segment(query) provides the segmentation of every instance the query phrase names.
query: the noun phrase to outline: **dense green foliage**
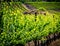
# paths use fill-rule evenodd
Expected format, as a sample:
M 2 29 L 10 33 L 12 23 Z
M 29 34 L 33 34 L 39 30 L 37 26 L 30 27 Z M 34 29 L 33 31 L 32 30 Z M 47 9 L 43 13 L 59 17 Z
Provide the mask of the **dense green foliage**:
M 2 8 L 2 4 L 0 4 L 0 34 L 2 31 L 2 14 L 3 16 Z
M 56 32 L 60 32 L 60 14 L 56 13 L 54 14 L 50 14 L 50 13 L 46 11 L 47 16 L 46 14 L 46 16 L 41 14 L 39 14 L 38 13 L 37 18 L 34 17 L 36 16 L 34 14 L 28 15 L 30 14 L 25 15 L 21 13 L 25 10 L 22 6 L 21 3 L 12 3 L 10 2 L 9 4 L 5 2 L 6 3 L 2 3 L 3 5 L 3 16 L 2 17 L 3 25 L 2 29 L 3 27 L 3 32 L 1 32 L 0 37 L 0 46 L 6 46 L 10 45 L 8 46 L 14 45 L 15 46 L 17 44 L 24 45 L 28 42 L 34 40 L 39 40 L 40 39 L 41 41 L 42 37 L 44 37 L 50 34 L 51 32 L 51 34 Z M 35 22 L 35 18 L 37 20 Z

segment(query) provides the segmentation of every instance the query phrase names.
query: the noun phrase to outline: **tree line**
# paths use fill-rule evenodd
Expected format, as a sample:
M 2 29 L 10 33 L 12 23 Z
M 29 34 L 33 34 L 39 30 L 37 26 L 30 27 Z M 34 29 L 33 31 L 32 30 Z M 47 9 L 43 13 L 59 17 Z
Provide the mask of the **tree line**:
M 60 0 L 0 0 L 0 2 L 13 2 L 11 1 L 15 2 L 17 1 L 24 2 L 37 2 L 42 1 L 53 2 L 60 2 Z

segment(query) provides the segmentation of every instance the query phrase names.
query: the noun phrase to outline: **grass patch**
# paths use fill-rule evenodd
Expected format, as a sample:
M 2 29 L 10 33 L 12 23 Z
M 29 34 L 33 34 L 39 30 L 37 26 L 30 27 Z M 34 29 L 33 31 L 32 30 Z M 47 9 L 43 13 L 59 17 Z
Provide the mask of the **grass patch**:
M 60 2 L 30 2 L 26 3 L 29 4 L 33 6 L 38 9 L 40 8 L 51 9 L 60 9 Z

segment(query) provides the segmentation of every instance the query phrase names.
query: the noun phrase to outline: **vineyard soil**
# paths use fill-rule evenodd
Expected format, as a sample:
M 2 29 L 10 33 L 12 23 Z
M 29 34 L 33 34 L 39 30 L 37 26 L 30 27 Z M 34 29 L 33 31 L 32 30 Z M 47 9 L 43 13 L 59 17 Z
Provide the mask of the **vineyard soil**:
M 59 40 L 54 41 L 48 46 L 60 46 L 60 38 Z

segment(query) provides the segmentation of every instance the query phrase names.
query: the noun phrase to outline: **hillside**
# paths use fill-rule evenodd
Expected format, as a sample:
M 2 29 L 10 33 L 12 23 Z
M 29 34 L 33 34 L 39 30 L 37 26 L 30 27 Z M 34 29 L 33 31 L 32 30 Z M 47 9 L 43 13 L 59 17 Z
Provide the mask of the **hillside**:
M 1 22 L 0 26 L 1 24 L 0 29 L 1 27 L 0 32 L 0 46 L 25 46 L 27 42 L 28 45 L 32 40 L 34 44 L 34 46 L 37 46 L 37 42 L 38 44 L 38 46 L 40 45 L 42 45 L 40 46 L 47 44 L 45 45 L 49 45 L 49 43 L 53 42 L 51 41 L 55 41 L 55 40 L 60 38 L 60 12 L 58 11 L 53 11 L 55 10 L 54 9 L 58 9 L 60 8 L 60 6 L 54 5 L 56 2 L 54 3 L 46 3 L 48 2 L 44 3 L 46 2 L 42 3 L 44 2 L 39 3 L 39 6 L 37 2 L 33 3 L 35 2 L 30 2 L 23 5 L 22 4 L 21 2 L 7 2 L 9 3 L 5 2 L 2 2 L 2 5 L 0 7 L 2 6 L 2 9 L 0 13 L 1 13 L 0 16 L 1 20 L 0 18 Z M 29 14 L 23 14 L 24 12 L 27 13 Z M 33 12 L 33 9 L 37 9 L 35 10 Z M 48 6 L 50 5 L 50 7 L 47 7 Z M 58 2 L 57 4 L 59 4 Z M 48 9 L 50 8 L 51 8 L 51 9 Z M 53 10 L 52 10 L 51 10 L 52 8 Z M 40 44 L 39 42 L 40 40 Z

